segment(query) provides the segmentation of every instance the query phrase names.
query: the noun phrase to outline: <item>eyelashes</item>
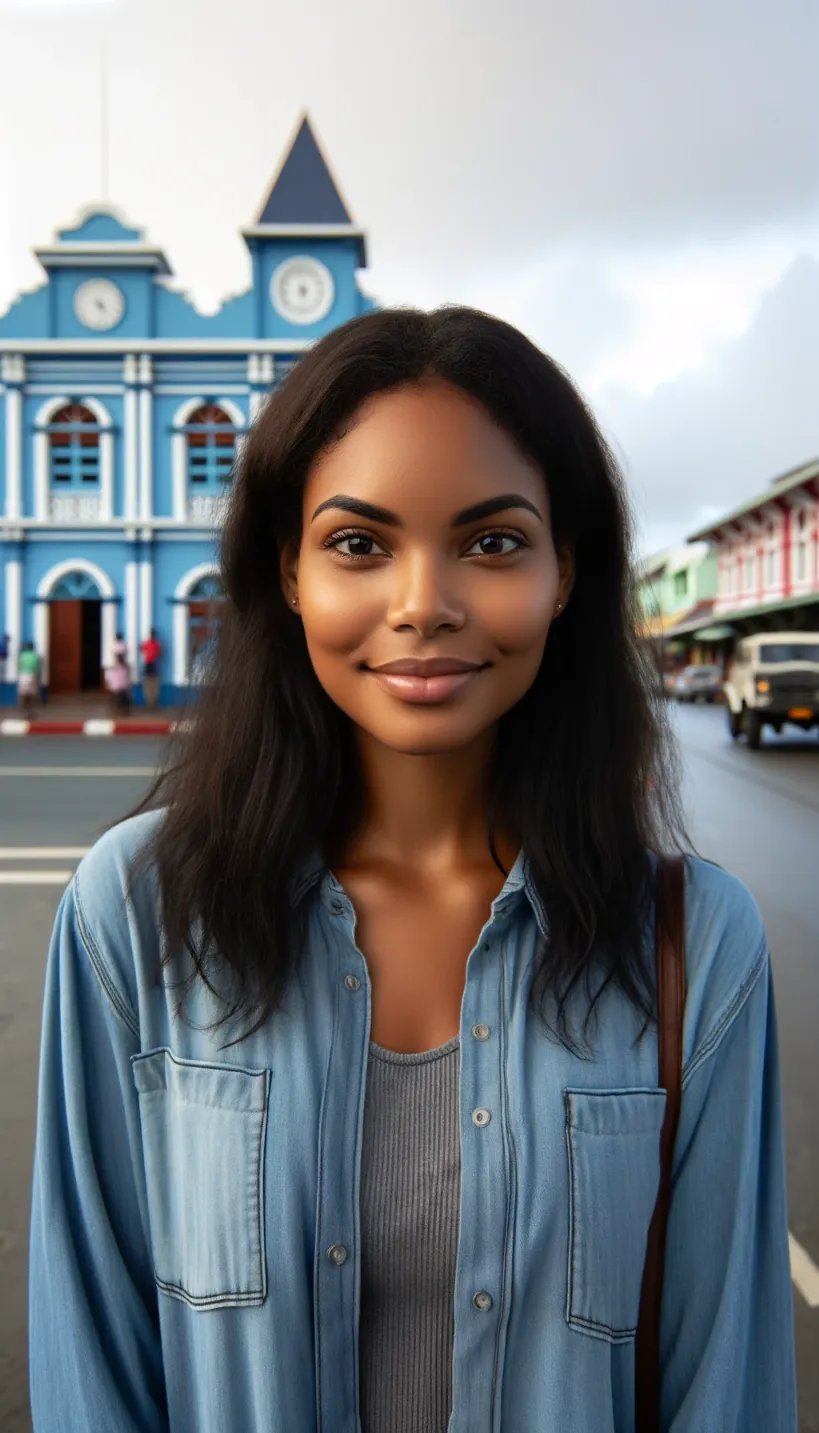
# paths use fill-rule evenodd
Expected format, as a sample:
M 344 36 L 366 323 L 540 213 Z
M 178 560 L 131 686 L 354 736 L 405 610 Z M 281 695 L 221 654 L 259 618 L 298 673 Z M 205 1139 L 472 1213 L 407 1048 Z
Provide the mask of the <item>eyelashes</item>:
M 349 528 L 332 533 L 322 544 L 325 549 L 333 551 L 342 560 L 352 563 L 370 560 L 374 557 L 389 555 L 370 532 L 361 529 Z M 521 533 L 506 529 L 492 528 L 475 537 L 464 555 L 488 558 L 501 558 L 510 556 L 529 545 Z M 473 551 L 479 544 L 486 542 L 510 542 L 514 544 L 512 548 L 501 552 Z M 371 550 L 364 552 L 342 551 L 342 544 L 355 542 L 369 546 Z

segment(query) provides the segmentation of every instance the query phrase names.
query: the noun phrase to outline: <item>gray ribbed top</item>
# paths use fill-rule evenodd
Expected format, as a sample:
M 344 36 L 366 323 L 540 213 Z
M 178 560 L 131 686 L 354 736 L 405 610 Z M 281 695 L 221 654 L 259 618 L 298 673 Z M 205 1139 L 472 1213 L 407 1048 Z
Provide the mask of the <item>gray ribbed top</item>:
M 446 1433 L 451 1411 L 454 1293 L 460 1211 L 459 1042 L 457 1037 L 442 1047 L 419 1054 L 398 1054 L 371 1043 L 365 1101 L 360 1200 L 362 1269 L 360 1328 L 360 1398 L 362 1433 Z

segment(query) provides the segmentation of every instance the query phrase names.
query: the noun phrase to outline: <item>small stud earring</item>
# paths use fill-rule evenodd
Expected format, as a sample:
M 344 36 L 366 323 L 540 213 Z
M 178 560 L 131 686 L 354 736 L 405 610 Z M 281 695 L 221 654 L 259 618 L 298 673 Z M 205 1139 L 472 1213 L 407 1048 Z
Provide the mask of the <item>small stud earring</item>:
M 563 609 L 563 604 L 561 601 L 557 601 L 556 606 L 556 615 L 560 613 Z
M 292 600 L 293 605 L 296 606 L 298 605 L 298 598 L 296 597 L 295 596 Z

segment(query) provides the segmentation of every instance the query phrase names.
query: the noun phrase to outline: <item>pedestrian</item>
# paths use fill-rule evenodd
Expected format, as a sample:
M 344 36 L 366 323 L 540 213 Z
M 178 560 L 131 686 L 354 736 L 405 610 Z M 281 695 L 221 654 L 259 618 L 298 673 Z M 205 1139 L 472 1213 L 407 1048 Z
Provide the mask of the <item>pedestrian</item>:
M 115 659 L 121 656 L 127 658 L 127 646 L 122 633 L 118 631 L 116 634 L 113 646 L 113 655 Z
M 158 669 L 162 648 L 155 629 L 152 628 L 148 638 L 142 643 L 140 648 L 143 664 L 143 674 L 142 687 L 145 704 L 151 709 L 155 709 L 158 703 L 160 684 Z
M 18 702 L 25 717 L 30 718 L 40 695 L 40 660 L 32 641 L 28 640 L 23 645 L 18 658 Z
M 7 679 L 7 668 L 9 653 L 9 638 L 8 634 L 3 634 L 0 638 L 0 682 L 5 682 Z
M 222 623 L 214 676 L 178 750 L 137 808 L 86 855 L 60 903 L 46 976 L 32 1220 L 30 1352 L 34 1431 L 127 1427 L 185 1433 L 442 1432 L 635 1429 L 796 1431 L 794 1357 L 778 1051 L 767 941 L 756 904 L 740 881 L 689 851 L 676 781 L 673 736 L 635 629 L 625 486 L 590 413 L 564 373 L 513 327 L 485 314 L 452 306 L 430 314 L 394 309 L 361 316 L 315 343 L 261 412 L 244 449 L 221 542 Z M 671 1014 L 660 1047 L 654 940 L 657 892 L 672 853 L 684 856 L 687 989 L 681 1109 L 659 1210 L 671 1196 L 659 1324 L 649 1276 L 663 1274 L 652 1223 L 667 1098 L 672 1114 L 681 1068 L 664 1058 L 681 1026 Z M 680 930 L 681 899 L 659 930 Z
M 131 678 L 130 671 L 124 657 L 120 653 L 115 659 L 113 666 L 107 671 L 107 683 L 114 711 L 126 715 L 130 715 L 131 705 Z

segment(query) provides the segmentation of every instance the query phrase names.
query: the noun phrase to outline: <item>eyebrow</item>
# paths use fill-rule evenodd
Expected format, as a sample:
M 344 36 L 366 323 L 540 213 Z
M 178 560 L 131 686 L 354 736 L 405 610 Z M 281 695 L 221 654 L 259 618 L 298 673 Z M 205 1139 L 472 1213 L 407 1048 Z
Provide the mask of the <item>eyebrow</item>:
M 542 514 L 533 503 L 520 494 L 508 493 L 481 502 L 459 512 L 452 520 L 451 527 L 464 526 L 512 509 L 524 509 L 534 514 L 540 521 L 544 521 Z M 404 523 L 396 514 L 384 508 L 350 496 L 337 495 L 322 502 L 314 511 L 311 521 L 315 520 L 322 512 L 331 509 L 344 511 L 386 526 L 403 527 Z

